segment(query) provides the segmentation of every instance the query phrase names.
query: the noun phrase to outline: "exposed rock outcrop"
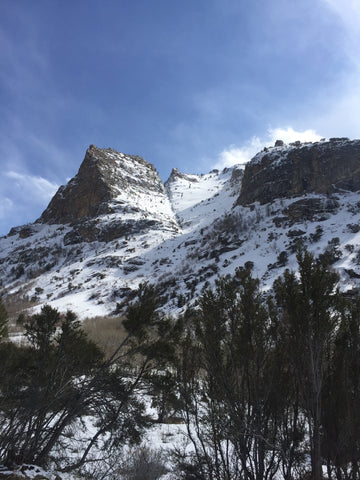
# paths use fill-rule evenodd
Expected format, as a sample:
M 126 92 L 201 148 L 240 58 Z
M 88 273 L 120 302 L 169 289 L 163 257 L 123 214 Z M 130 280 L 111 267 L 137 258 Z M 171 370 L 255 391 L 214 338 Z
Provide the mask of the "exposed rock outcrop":
M 122 154 L 111 149 L 101 149 L 91 144 L 88 150 L 76 176 L 68 182 L 66 186 L 61 186 L 38 221 L 39 223 L 60 224 L 72 223 L 84 218 L 93 218 L 106 213 L 112 213 L 110 202 L 116 198 L 121 192 L 134 188 L 140 188 L 149 192 L 164 193 L 164 188 L 162 182 L 154 166 L 140 157 Z
M 245 205 L 257 201 L 263 204 L 278 198 L 297 196 L 308 193 L 328 194 L 341 191 L 360 191 L 360 140 L 351 141 L 341 138 L 312 144 L 292 144 L 288 146 L 281 145 L 259 152 L 246 166 L 240 195 L 236 204 Z
M 236 166 L 199 175 L 185 174 L 174 168 L 165 187 L 154 167 L 140 157 L 90 146 L 77 175 L 66 186 L 61 187 L 37 223 L 12 228 L 8 236 L 0 238 L 0 292 L 4 297 L 15 295 L 27 302 L 52 305 L 63 310 L 74 309 L 83 317 L 124 311 L 140 283 L 149 282 L 156 286 L 169 312 L 184 307 L 184 300 L 191 302 L 207 287 L 215 284 L 217 275 L 234 275 L 241 266 L 251 265 L 268 290 L 285 268 L 295 265 L 295 254 L 300 243 L 318 256 L 322 251 L 339 271 L 346 289 L 352 292 L 360 288 L 360 140 L 333 139 L 312 144 L 295 143 L 287 145 L 280 142 L 258 154 L 246 167 Z

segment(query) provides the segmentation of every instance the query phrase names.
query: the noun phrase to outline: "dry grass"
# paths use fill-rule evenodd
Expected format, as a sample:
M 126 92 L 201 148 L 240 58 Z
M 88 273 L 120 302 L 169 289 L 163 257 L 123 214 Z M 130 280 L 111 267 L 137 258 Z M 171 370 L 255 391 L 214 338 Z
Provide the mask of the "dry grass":
M 29 309 L 37 305 L 37 302 L 31 301 L 30 300 L 25 289 L 20 289 L 14 293 L 9 294 L 4 296 L 2 300 L 7 312 L 8 316 L 8 329 L 9 335 L 13 336 L 20 333 L 24 333 L 24 326 L 22 322 L 18 322 L 19 316 L 21 315 L 26 317 L 29 312 Z
M 126 332 L 122 324 L 123 317 L 118 316 L 114 317 L 106 317 L 101 316 L 87 319 L 83 323 L 83 328 L 88 337 L 97 344 L 104 353 L 106 358 L 109 358 L 126 336 Z
M 27 313 L 27 310 L 37 305 L 39 303 L 30 300 L 28 294 L 27 296 L 28 290 L 20 289 L 13 294 L 4 295 L 3 299 L 3 303 L 7 311 L 8 315 L 9 322 L 12 323 L 16 321 L 20 313 Z

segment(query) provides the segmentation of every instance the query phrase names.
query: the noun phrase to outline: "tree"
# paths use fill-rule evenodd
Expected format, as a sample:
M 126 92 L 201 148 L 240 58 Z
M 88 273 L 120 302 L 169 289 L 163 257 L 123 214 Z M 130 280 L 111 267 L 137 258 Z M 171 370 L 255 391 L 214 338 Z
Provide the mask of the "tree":
M 6 309 L 0 297 L 0 342 L 5 338 L 8 336 L 8 320 L 7 322 L 8 317 Z
M 5 464 L 34 463 L 43 464 L 48 457 L 50 451 L 64 431 L 79 415 L 79 408 L 71 414 L 80 394 L 81 382 L 75 381 L 79 375 L 88 375 L 100 365 L 102 355 L 95 345 L 85 338 L 73 313 L 68 312 L 62 321 L 57 311 L 48 306 L 44 306 L 39 314 L 30 317 L 25 327 L 28 340 L 30 345 L 26 347 L 9 346 L 1 350 L 4 357 L 0 388 L 0 413 L 2 421 L 2 428 L 0 432 L 0 458 Z M 56 327 L 59 323 L 59 331 L 56 335 Z M 87 403 L 82 402 L 82 411 Z
M 335 335 L 331 369 L 325 385 L 323 397 L 323 415 L 322 420 L 323 432 L 322 447 L 324 456 L 327 460 L 329 478 L 331 478 L 332 470 L 335 470 L 335 476 L 339 480 L 344 478 L 354 480 L 360 478 L 360 416 L 359 412 L 360 400 L 360 303 L 358 299 L 348 304 Z
M 249 268 L 238 269 L 235 279 L 219 279 L 215 290 L 207 289 L 199 300 L 199 310 L 188 330 L 184 340 L 181 390 L 189 435 L 194 445 L 199 469 L 204 478 L 218 479 L 243 478 L 248 480 L 273 479 L 279 467 L 279 435 L 277 409 L 273 404 L 276 400 L 277 376 L 273 362 L 274 340 L 276 336 L 276 323 L 270 313 L 271 308 L 259 292 L 259 281 L 253 278 Z
M 283 334 L 283 340 L 287 346 L 292 373 L 296 381 L 296 385 L 301 397 L 301 404 L 305 411 L 308 419 L 311 458 L 312 476 L 313 480 L 320 480 L 322 476 L 321 429 L 321 424 L 323 412 L 323 397 L 325 381 L 329 374 L 333 341 L 340 317 L 340 297 L 336 287 L 338 280 L 337 274 L 330 271 L 324 263 L 315 259 L 313 255 L 301 248 L 297 255 L 299 270 L 299 278 L 294 272 L 286 271 L 283 277 L 277 280 L 274 286 L 276 294 L 277 303 L 281 310 L 281 319 Z
M 173 349 L 167 339 L 170 330 L 169 320 L 158 313 L 159 300 L 155 288 L 144 285 L 139 288 L 138 297 L 129 308 L 127 319 L 123 322 L 128 334 L 106 361 L 96 345 L 87 338 L 74 313 L 68 311 L 64 318 L 55 310 L 45 305 L 39 313 L 29 318 L 26 324 L 26 335 L 30 344 L 26 348 L 4 343 L 0 351 L 0 361 L 3 361 L 0 377 L 0 463 L 8 465 L 26 463 L 45 465 L 51 458 L 57 461 L 59 468 L 65 471 L 85 468 L 95 446 L 103 452 L 104 457 L 110 461 L 112 454 L 124 445 L 139 442 L 144 428 L 149 424 L 144 404 L 139 398 L 139 392 L 145 389 L 144 380 L 146 375 L 156 364 L 163 365 Z M 85 416 L 92 418 L 94 423 L 91 435 L 80 439 L 78 456 L 63 456 L 69 446 L 75 442 L 74 431 L 82 428 L 82 420 Z

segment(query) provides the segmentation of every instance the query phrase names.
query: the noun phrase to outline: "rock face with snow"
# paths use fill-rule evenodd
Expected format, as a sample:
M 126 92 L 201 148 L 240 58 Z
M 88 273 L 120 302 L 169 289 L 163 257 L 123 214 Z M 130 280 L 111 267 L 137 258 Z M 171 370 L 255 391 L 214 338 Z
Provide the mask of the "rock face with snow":
M 100 149 L 92 144 L 88 149 L 76 176 L 68 182 L 66 186 L 61 186 L 37 222 L 55 224 L 64 224 L 74 222 L 84 218 L 93 218 L 105 213 L 111 213 L 113 210 L 110 205 L 111 200 L 116 203 L 116 198 L 126 191 L 140 189 L 147 192 L 164 193 L 164 188 L 161 180 L 156 171 L 154 166 L 138 156 L 132 156 L 119 153 L 111 149 Z
M 355 191 L 360 190 L 360 140 L 349 141 L 348 139 L 339 138 L 324 142 L 318 142 L 314 144 L 301 144 L 297 142 L 287 147 L 280 144 L 276 147 L 258 153 L 246 167 L 240 195 L 237 204 L 244 205 L 257 201 L 263 204 L 270 202 L 278 198 L 288 198 L 308 193 L 327 194 L 342 191 Z
M 0 238 L 0 282 L 2 295 L 34 301 L 40 305 L 48 303 L 62 311 L 70 308 L 83 317 L 101 315 L 123 311 L 141 282 L 155 283 L 169 312 L 183 310 L 186 302 L 193 302 L 201 293 L 203 288 L 214 283 L 218 275 L 233 275 L 236 269 L 245 265 L 253 265 L 253 273 L 267 289 L 285 268 L 296 268 L 296 249 L 300 243 L 317 255 L 325 255 L 340 273 L 343 290 L 360 291 L 360 141 L 338 139 L 327 142 L 287 145 L 280 143 L 256 155 L 245 169 L 237 166 L 203 175 L 186 174 L 174 169 L 164 186 L 153 165 L 139 157 L 90 146 L 77 175 L 66 186 L 61 187 L 37 222 L 12 229 L 6 237 Z
M 149 228 L 177 228 L 162 182 L 154 166 L 140 157 L 123 154 L 110 149 L 100 149 L 91 144 L 77 174 L 67 185 L 60 187 L 48 206 L 37 222 L 44 224 L 71 224 L 73 228 L 67 235 L 64 243 L 75 244 L 84 241 L 91 242 L 96 240 L 109 241 L 127 235 L 138 233 Z

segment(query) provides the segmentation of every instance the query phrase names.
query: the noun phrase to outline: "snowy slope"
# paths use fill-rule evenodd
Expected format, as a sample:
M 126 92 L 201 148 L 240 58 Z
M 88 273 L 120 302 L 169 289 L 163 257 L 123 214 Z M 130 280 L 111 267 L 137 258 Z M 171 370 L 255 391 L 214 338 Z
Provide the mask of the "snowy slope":
M 112 156 L 112 196 L 106 205 L 105 212 L 77 223 L 59 224 L 37 223 L 15 229 L 7 236 L 0 239 L 0 272 L 4 294 L 30 299 L 36 308 L 47 302 L 63 311 L 70 308 L 83 317 L 107 314 L 123 309 L 140 283 L 147 281 L 156 284 L 165 301 L 164 307 L 170 312 L 184 311 L 185 303 L 194 301 L 205 286 L 213 284 L 218 275 L 233 275 L 236 269 L 252 261 L 254 274 L 260 278 L 264 289 L 270 289 L 274 280 L 287 268 L 296 268 L 296 245 L 300 241 L 318 256 L 326 250 L 335 253 L 332 265 L 340 271 L 343 290 L 358 290 L 360 274 L 360 193 L 346 191 L 330 195 L 308 194 L 290 198 L 282 198 L 263 204 L 238 205 L 237 200 L 241 189 L 242 169 L 235 167 L 202 175 L 183 174 L 174 169 L 164 188 L 155 171 L 143 160 L 106 150 L 106 155 Z M 285 159 L 288 146 L 273 148 L 274 155 Z M 309 216 L 307 212 L 313 204 L 317 207 Z M 259 162 L 262 153 L 256 156 L 252 163 Z
M 189 232 L 203 227 L 212 222 L 218 217 L 230 210 L 234 202 L 234 195 L 240 190 L 240 182 L 235 188 L 231 183 L 232 174 L 234 169 L 226 169 L 220 173 L 216 170 L 204 175 L 197 175 L 181 174 L 175 168 L 165 185 L 172 207 L 179 223 L 182 227 L 184 232 Z
M 6 294 L 19 291 L 40 303 L 46 302 L 61 310 L 74 309 L 81 317 L 101 315 L 112 312 L 117 304 L 125 300 L 130 290 L 136 289 L 141 282 L 148 281 L 165 285 L 172 283 L 177 294 L 185 292 L 186 288 L 176 287 L 175 283 L 182 284 L 181 277 L 192 272 L 187 255 L 201 239 L 200 231 L 226 212 L 230 211 L 241 184 L 231 183 L 232 168 L 221 173 L 215 172 L 205 175 L 188 175 L 171 180 L 167 184 L 166 192 L 149 190 L 132 182 L 126 190 L 119 189 L 110 203 L 110 213 L 99 216 L 91 227 L 101 231 L 113 225 L 135 223 L 145 220 L 154 222 L 153 228 L 143 228 L 140 232 L 130 233 L 108 242 L 94 240 L 90 242 L 72 242 L 75 230 L 71 226 L 39 224 L 29 226 L 32 234 L 27 238 L 20 238 L 21 227 L 16 234 L 1 239 L 1 255 L 4 259 L 1 268 L 3 278 L 16 279 L 6 284 Z M 30 279 L 27 265 L 22 275 L 22 265 L 30 263 L 33 272 Z M 39 251 L 32 247 L 39 244 Z M 175 274 L 179 279 L 174 283 Z

